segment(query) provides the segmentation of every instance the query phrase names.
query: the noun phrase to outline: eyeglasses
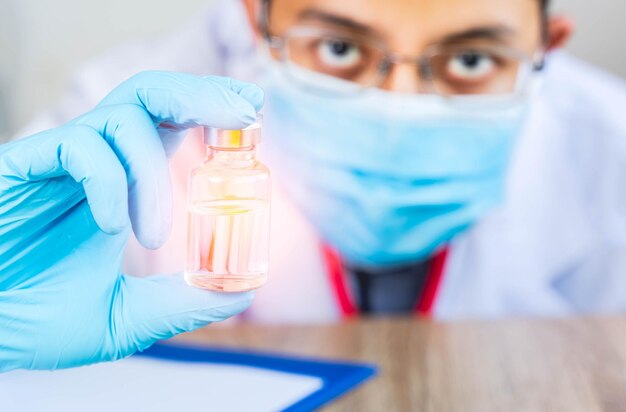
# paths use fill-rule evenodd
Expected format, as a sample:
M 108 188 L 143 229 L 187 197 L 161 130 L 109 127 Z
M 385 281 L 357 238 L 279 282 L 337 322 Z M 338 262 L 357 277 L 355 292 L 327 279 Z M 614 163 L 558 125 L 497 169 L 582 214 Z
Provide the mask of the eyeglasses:
M 415 65 L 420 81 L 420 93 L 438 94 L 444 96 L 477 95 L 518 95 L 527 89 L 532 72 L 543 69 L 543 57 L 532 59 L 517 50 L 490 44 L 484 40 L 471 40 L 445 45 L 431 47 L 420 57 L 407 57 L 389 51 L 385 45 L 367 36 L 340 30 L 314 26 L 295 26 L 281 36 L 266 36 L 270 48 L 275 50 L 288 75 L 306 88 L 329 93 L 357 93 L 364 89 L 382 86 L 387 79 L 394 65 L 403 64 Z M 331 79 L 342 81 L 324 81 L 324 77 Z

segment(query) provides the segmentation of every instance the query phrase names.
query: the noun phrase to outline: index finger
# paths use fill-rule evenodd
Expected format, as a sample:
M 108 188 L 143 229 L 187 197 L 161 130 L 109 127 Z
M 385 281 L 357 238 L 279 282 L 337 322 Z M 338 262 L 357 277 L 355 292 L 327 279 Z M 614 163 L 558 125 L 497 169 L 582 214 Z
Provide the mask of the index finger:
M 122 104 L 135 104 L 144 108 L 157 124 L 167 123 L 181 129 L 199 126 L 211 126 L 229 129 L 237 129 L 245 127 L 255 121 L 256 115 L 263 103 L 263 90 L 254 84 L 237 81 L 229 78 L 214 76 L 201 77 L 184 73 L 150 71 L 137 74 L 120 85 L 101 101 L 98 107 Z

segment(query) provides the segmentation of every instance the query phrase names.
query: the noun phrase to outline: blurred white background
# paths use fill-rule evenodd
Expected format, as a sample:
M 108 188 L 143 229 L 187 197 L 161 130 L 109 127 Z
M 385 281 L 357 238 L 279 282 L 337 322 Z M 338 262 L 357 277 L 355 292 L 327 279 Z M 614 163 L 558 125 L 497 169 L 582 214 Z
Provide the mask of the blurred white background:
M 35 0 L 0 0 L 0 95 L 0 142 L 25 124 L 35 115 L 59 99 L 67 85 L 73 70 L 82 62 L 129 39 L 144 38 L 172 31 L 215 0 L 186 0 L 166 1 L 144 0 L 57 0 L 53 1 Z M 569 48 L 574 53 L 626 78 L 626 56 L 623 39 L 625 29 L 622 17 L 626 15 L 626 0 L 554 0 L 554 12 L 564 12 L 573 16 L 578 24 L 578 31 Z

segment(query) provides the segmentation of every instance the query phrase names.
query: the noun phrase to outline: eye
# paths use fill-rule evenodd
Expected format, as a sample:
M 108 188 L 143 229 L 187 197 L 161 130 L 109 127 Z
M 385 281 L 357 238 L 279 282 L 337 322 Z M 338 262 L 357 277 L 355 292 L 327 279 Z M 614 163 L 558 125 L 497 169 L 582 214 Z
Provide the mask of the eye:
M 349 68 L 357 64 L 361 60 L 362 56 L 360 48 L 355 45 L 345 41 L 329 39 L 327 40 L 321 40 L 318 45 L 317 53 L 321 62 L 326 65 L 333 68 Z
M 456 54 L 448 61 L 446 69 L 447 73 L 450 77 L 459 79 L 476 80 L 487 76 L 493 72 L 496 66 L 496 63 L 492 57 L 486 54 L 478 52 L 469 51 Z

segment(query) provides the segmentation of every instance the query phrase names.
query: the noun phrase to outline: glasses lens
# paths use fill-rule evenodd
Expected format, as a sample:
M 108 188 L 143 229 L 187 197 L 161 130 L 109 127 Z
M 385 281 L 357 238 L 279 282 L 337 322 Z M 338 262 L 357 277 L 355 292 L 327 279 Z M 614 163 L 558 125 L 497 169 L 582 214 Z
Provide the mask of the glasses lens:
M 286 57 L 291 65 L 315 73 L 329 76 L 365 87 L 374 85 L 378 77 L 379 67 L 384 58 L 383 52 L 353 37 L 343 34 L 328 32 L 312 33 L 292 34 L 286 40 Z
M 467 45 L 442 51 L 430 58 L 430 65 L 432 80 L 438 93 L 446 96 L 463 95 L 497 95 L 512 94 L 518 91 L 524 72 L 528 70 L 531 65 L 525 59 L 498 49 Z

